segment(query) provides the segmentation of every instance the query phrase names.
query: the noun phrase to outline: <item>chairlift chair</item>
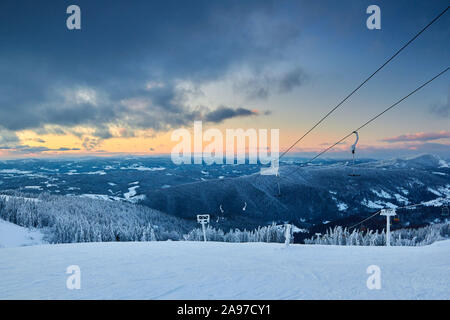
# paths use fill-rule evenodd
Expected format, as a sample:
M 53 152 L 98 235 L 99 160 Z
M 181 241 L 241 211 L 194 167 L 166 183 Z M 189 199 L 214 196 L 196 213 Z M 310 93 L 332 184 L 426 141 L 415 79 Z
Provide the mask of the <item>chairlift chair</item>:
M 354 171 L 355 161 L 355 154 L 356 146 L 359 140 L 359 136 L 357 131 L 355 131 L 352 133 L 356 135 L 356 139 L 354 143 L 351 147 L 352 157 L 353 158 L 352 165 L 352 173 L 348 175 L 354 177 L 361 175 L 355 173 Z
M 352 173 L 348 175 L 353 177 L 360 176 L 360 175 L 355 173 L 354 169 L 355 163 L 355 156 L 356 146 L 359 140 L 359 136 L 357 131 L 352 132 L 356 135 L 356 139 L 354 143 L 351 147 L 352 157 Z

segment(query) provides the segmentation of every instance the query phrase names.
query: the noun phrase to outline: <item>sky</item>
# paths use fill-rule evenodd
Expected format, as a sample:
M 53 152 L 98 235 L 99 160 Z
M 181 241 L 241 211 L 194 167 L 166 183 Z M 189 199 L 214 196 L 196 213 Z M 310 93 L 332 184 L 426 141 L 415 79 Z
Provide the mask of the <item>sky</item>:
M 170 153 L 176 142 L 171 140 L 172 131 L 181 128 L 192 129 L 194 120 L 203 121 L 204 130 L 215 127 L 225 133 L 225 129 L 280 129 L 280 151 L 289 146 L 431 20 L 448 6 L 448 1 L 301 1 L 297 0 L 137 1 L 47 1 L 3 0 L 0 4 L 0 158 L 98 156 L 107 156 L 124 154 L 155 155 Z M 448 66 L 450 58 L 450 12 L 447 12 L 366 85 L 292 150 L 292 155 L 312 155 L 338 140 Z M 449 74 L 447 73 L 359 132 L 358 155 L 362 157 L 390 157 L 426 153 L 450 157 L 450 95 Z M 367 6 L 377 4 L 381 10 L 381 30 L 369 30 L 366 26 Z M 66 28 L 67 6 L 77 4 L 81 10 L 81 31 Z M 330 157 L 350 157 L 350 145 L 354 142 L 353 137 L 329 153 Z

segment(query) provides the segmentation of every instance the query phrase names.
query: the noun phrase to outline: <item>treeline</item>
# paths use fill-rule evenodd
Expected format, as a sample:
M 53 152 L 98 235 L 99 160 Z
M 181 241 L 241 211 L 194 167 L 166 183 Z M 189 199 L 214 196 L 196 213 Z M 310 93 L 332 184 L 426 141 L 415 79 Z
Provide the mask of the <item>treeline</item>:
M 365 232 L 354 229 L 351 233 L 347 228 L 337 226 L 332 229 L 330 228 L 324 235 L 317 235 L 309 239 L 304 240 L 305 244 L 335 245 L 358 246 L 382 246 L 386 245 L 386 235 L 384 230 L 380 232 L 370 230 Z M 391 232 L 391 245 L 396 246 L 417 246 L 428 245 L 436 241 L 447 239 L 450 237 L 450 222 L 435 224 L 416 229 L 399 229 Z
M 192 228 L 193 224 L 146 207 L 124 202 L 116 202 L 69 196 L 57 196 L 44 193 L 34 197 L 16 192 L 8 195 L 0 195 L 0 218 L 24 227 L 44 229 L 45 240 L 51 243 L 89 242 L 108 241 L 141 241 L 164 240 L 182 240 L 184 235 Z
M 122 241 L 157 241 L 172 240 L 203 241 L 203 232 L 201 228 L 195 228 L 196 222 L 177 218 L 147 207 L 125 202 L 117 202 L 100 200 L 71 196 L 60 196 L 43 193 L 37 196 L 16 192 L 6 195 L 0 195 L 0 218 L 24 227 L 42 229 L 45 235 L 45 240 L 52 243 L 93 242 Z M 230 242 L 270 242 L 281 243 L 285 242 L 285 226 L 273 224 L 249 231 L 245 230 L 233 229 L 227 232 L 208 226 L 206 230 L 206 237 L 208 241 Z M 385 246 L 385 232 L 350 230 L 337 226 L 323 234 L 304 240 L 305 244 L 373 246 Z M 427 245 L 450 237 L 450 221 L 444 223 L 434 224 L 418 229 L 401 229 L 391 232 L 391 245 L 398 246 L 414 246 Z
M 285 227 L 282 225 L 276 225 L 274 222 L 272 225 L 261 227 L 251 231 L 235 229 L 225 233 L 222 229 L 216 229 L 209 226 L 206 229 L 206 235 L 207 241 L 232 242 L 272 242 L 281 243 L 285 242 Z M 201 228 L 196 228 L 184 236 L 184 240 L 191 241 L 204 241 L 203 232 Z

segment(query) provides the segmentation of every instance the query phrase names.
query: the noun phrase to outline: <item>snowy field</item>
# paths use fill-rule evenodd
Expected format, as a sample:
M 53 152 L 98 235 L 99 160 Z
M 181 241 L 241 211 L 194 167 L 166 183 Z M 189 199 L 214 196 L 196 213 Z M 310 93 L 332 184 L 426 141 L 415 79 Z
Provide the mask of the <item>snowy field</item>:
M 450 299 L 450 241 L 438 242 L 426 247 L 346 247 L 307 245 L 292 245 L 288 248 L 280 244 L 252 243 L 226 243 L 168 242 L 125 242 L 46 245 L 0 249 L 0 299 L 7 299 Z M 81 290 L 66 289 L 66 268 L 70 265 L 78 265 L 81 270 Z M 369 265 L 378 265 L 381 269 L 381 290 L 369 290 L 365 284 L 369 275 L 365 272 Z
M 38 230 L 31 230 L 0 219 L 0 248 L 25 246 L 41 244 L 43 243 L 43 234 Z

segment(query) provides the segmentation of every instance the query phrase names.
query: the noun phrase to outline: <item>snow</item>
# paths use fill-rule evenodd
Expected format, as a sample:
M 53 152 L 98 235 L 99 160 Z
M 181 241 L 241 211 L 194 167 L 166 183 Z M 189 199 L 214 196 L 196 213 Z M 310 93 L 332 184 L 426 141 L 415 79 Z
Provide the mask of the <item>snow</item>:
M 24 186 L 24 189 L 38 190 L 42 190 L 42 187 L 40 186 Z
M 130 198 L 126 200 L 132 203 L 136 203 L 138 202 L 146 199 L 146 195 L 145 195 L 141 194 L 143 195 L 138 195 Z
M 152 167 L 138 166 L 132 165 L 134 166 L 124 167 L 119 168 L 122 170 L 129 170 L 146 171 L 159 171 L 166 170 L 166 168 L 162 167 Z
M 390 202 L 385 202 L 378 200 L 374 202 L 370 200 L 365 199 L 360 203 L 363 205 L 369 208 L 376 209 L 390 208 L 394 209 L 398 207 Z
M 440 159 L 442 160 L 439 160 L 439 164 L 440 166 L 438 167 L 443 168 L 448 168 L 450 167 L 449 163 L 448 163 L 444 160 Z
M 347 204 L 343 202 L 339 202 L 338 199 L 334 196 L 330 197 L 336 202 L 336 205 L 339 211 L 346 211 L 348 209 L 348 205 Z M 335 195 L 336 193 L 337 192 L 329 191 L 329 193 Z
M 136 189 L 140 187 L 139 186 L 135 184 L 140 182 L 134 182 L 129 184 L 135 186 L 128 188 L 128 192 L 124 193 L 124 197 L 113 196 L 104 194 L 82 194 L 78 196 L 81 197 L 99 200 L 112 201 L 127 201 L 133 203 L 137 203 L 137 202 L 145 199 L 147 197 L 144 195 L 137 195 L 137 193 Z M 107 190 L 112 194 L 114 194 L 114 193 L 111 189 Z
M 447 186 L 439 187 L 438 190 L 439 192 L 446 195 L 448 197 L 450 197 L 450 185 L 445 185 Z
M 98 171 L 87 172 L 84 174 L 93 175 L 106 175 L 106 172 L 102 170 L 100 170 Z
M 385 191 L 383 190 L 382 189 L 379 193 L 377 190 L 371 189 L 371 191 L 379 197 L 389 199 L 393 198 L 392 197 L 392 196 Z
M 429 187 L 428 186 L 427 190 L 432 193 L 438 196 L 442 196 L 442 194 L 436 190 L 433 189 Z
M 140 187 L 139 186 L 136 186 L 128 188 L 128 192 L 124 193 L 124 195 L 125 199 L 129 200 L 129 199 L 137 194 L 136 189 Z
M 42 201 L 40 199 L 32 198 L 22 197 L 6 195 L 0 194 L 0 198 L 6 200 L 4 201 L 8 201 L 12 199 L 18 199 L 31 202 L 38 202 Z
M 348 209 L 348 205 L 342 202 L 338 203 L 337 204 L 338 210 L 341 211 L 346 211 Z
M 24 171 L 16 169 L 2 169 L 1 171 L 0 169 L 0 173 L 11 174 L 29 174 L 32 172 L 30 171 Z
M 84 243 L 0 249 L 0 299 L 394 299 L 450 299 L 450 285 L 447 280 L 450 267 L 450 241 L 444 241 L 421 247 L 381 247 L 298 245 L 286 247 L 282 244 L 252 243 L 183 242 L 169 241 L 165 242 L 140 242 Z M 70 265 L 78 265 L 81 270 L 81 290 L 70 290 L 65 287 L 68 276 L 65 272 Z M 368 290 L 366 283 L 369 276 L 366 271 L 372 264 L 381 268 L 381 290 Z
M 135 186 L 128 188 L 128 192 L 124 193 L 124 196 L 125 200 L 133 203 L 137 203 L 137 202 L 145 199 L 147 197 L 144 195 L 137 195 L 137 193 L 136 189 L 140 187 L 141 186 L 136 185 Z
M 370 200 L 365 199 L 360 203 L 363 205 L 369 208 L 378 209 L 382 209 L 383 207 L 383 206 Z
M 390 202 L 386 202 L 384 203 L 385 207 L 389 208 L 394 209 L 398 207 L 397 205 L 393 204 Z
M 421 202 L 421 204 L 425 206 L 429 206 L 440 207 L 440 206 L 448 204 L 448 198 L 437 198 L 432 200 L 424 202 Z
M 409 203 L 409 200 L 405 197 L 397 193 L 394 194 L 394 195 L 397 201 L 397 202 L 402 203 L 406 205 L 410 204 Z
M 11 247 L 28 246 L 33 245 L 40 244 L 44 243 L 42 239 L 43 237 L 42 233 L 37 230 L 31 230 L 0 219 L 0 248 Z
M 115 197 L 107 195 L 99 194 L 82 194 L 78 196 L 80 197 L 89 198 L 91 199 L 109 201 L 118 201 L 123 200 L 123 199 L 119 197 Z

